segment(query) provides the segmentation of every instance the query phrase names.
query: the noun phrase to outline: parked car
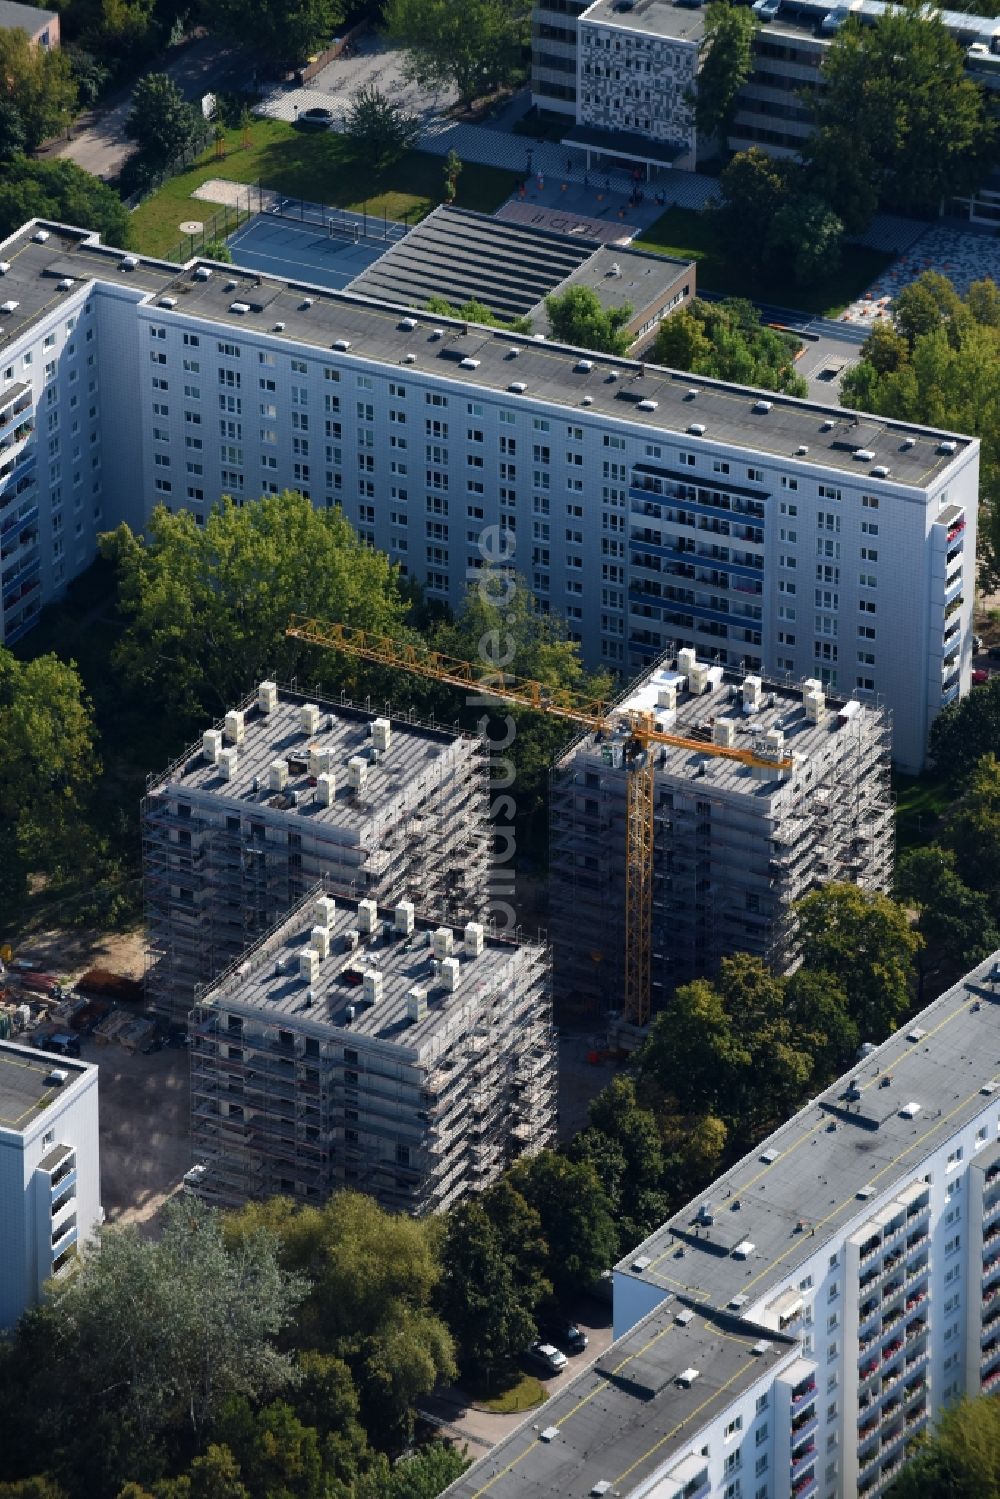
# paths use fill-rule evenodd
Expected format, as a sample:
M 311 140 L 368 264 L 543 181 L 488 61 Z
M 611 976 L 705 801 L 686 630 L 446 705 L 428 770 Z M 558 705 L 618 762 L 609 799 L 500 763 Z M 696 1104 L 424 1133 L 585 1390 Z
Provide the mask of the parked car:
M 568 1361 L 566 1355 L 550 1343 L 535 1341 L 524 1354 L 527 1362 L 546 1376 L 556 1375 L 566 1368 Z
M 540 1333 L 553 1344 L 571 1354 L 579 1354 L 586 1350 L 589 1340 L 586 1334 L 574 1323 L 567 1318 L 555 1317 L 541 1321 L 539 1328 Z

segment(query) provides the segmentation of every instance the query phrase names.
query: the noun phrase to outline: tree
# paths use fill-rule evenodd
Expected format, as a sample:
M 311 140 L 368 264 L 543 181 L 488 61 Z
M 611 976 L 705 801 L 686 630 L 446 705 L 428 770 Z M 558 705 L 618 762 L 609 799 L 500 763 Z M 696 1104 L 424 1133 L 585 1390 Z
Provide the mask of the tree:
M 951 704 L 937 715 L 931 726 L 929 748 L 936 767 L 954 783 L 960 783 L 970 776 L 983 757 L 995 751 L 1000 742 L 1000 677 L 994 677 L 988 682 Z
M 567 1300 L 591 1285 L 617 1258 L 618 1238 L 608 1199 L 594 1168 L 587 1162 L 574 1162 L 552 1151 L 544 1151 L 530 1159 L 519 1161 L 509 1173 L 513 1186 L 537 1212 L 548 1249 L 548 1272 L 556 1297 Z
M 891 1499 L 997 1499 L 1000 1494 L 1000 1404 L 993 1396 L 983 1395 L 975 1399 L 963 1399 L 940 1412 L 933 1433 L 919 1437 L 917 1447 L 887 1492 Z
M 749 301 L 733 298 L 719 304 L 696 299 L 661 322 L 654 346 L 654 358 L 665 365 L 720 379 L 737 381 L 797 396 L 808 395 L 807 383 L 795 372 L 793 360 L 798 345 L 795 339 L 763 326 L 758 311 Z
M 698 136 L 708 138 L 719 136 L 725 139 L 734 113 L 739 90 L 751 75 L 753 64 L 753 44 L 758 19 L 750 7 L 732 4 L 729 0 L 710 0 L 706 13 L 704 38 L 700 49 L 701 59 L 695 102 L 695 120 Z
M 354 152 L 378 172 L 399 160 L 418 139 L 421 129 L 420 120 L 406 112 L 399 101 L 390 99 L 373 82 L 356 90 L 346 115 L 345 134 Z
M 319 1436 L 315 1428 L 305 1425 L 286 1401 L 277 1400 L 256 1411 L 243 1396 L 228 1401 L 216 1424 L 217 1435 L 232 1455 L 251 1499 L 326 1499 L 328 1491 Z
M 0 161 L 8 161 L 24 152 L 27 144 L 27 136 L 22 117 L 16 105 L 8 99 L 0 99 Z
M 446 200 L 450 203 L 454 202 L 457 192 L 458 180 L 464 165 L 456 150 L 450 149 L 447 155 L 444 166 L 445 194 Z
M 246 693 L 248 685 L 275 671 L 283 680 L 307 669 L 312 677 L 337 669 L 330 652 L 320 660 L 284 635 L 291 613 L 303 612 L 397 635 L 403 633 L 404 604 L 397 570 L 384 555 L 362 544 L 340 511 L 318 511 L 300 494 L 288 492 L 239 506 L 227 499 L 212 511 L 202 528 L 187 511 L 154 510 L 142 539 L 124 525 L 103 540 L 104 554 L 115 562 L 119 579 L 119 607 L 130 622 L 114 657 L 127 682 L 152 692 L 186 719 L 222 711 Z M 341 680 L 353 682 L 349 669 Z
M 918 929 L 926 944 L 932 962 L 943 963 L 956 974 L 967 971 L 1000 945 L 1000 935 L 992 915 L 989 898 L 963 882 L 959 874 L 954 851 L 932 844 L 910 850 L 900 858 L 896 873 L 896 889 L 900 900 L 917 908 Z M 921 954 L 921 986 L 927 967 Z
M 212 29 L 228 37 L 239 47 L 252 51 L 280 70 L 297 66 L 329 44 L 343 20 L 345 12 L 341 0 L 216 0 L 209 14 Z
M 101 768 L 97 755 L 91 705 L 85 697 L 76 667 L 50 654 L 22 663 L 0 646 L 0 823 L 10 831 L 0 873 L 0 895 L 13 902 L 25 892 L 27 871 L 36 868 L 52 873 L 78 856 L 88 798 Z
M 480 1201 L 471 1201 L 451 1210 L 442 1250 L 443 1274 L 439 1293 L 441 1310 L 455 1340 L 459 1371 L 489 1385 L 496 1373 L 508 1367 L 536 1334 L 533 1312 L 520 1292 L 510 1254 L 506 1252 L 500 1235 Z
M 816 132 L 805 148 L 817 189 L 853 231 L 859 227 L 858 180 L 866 180 L 880 205 L 905 212 L 935 214 L 944 199 L 976 188 L 995 133 L 979 86 L 965 75 L 963 50 L 949 33 L 939 14 L 914 4 L 887 7 L 871 26 L 851 16 L 827 48 L 822 69 L 823 85 L 811 95 Z M 832 173 L 827 170 L 833 162 L 841 164 Z
M 165 73 L 152 73 L 140 79 L 133 90 L 131 106 L 125 122 L 125 134 L 137 143 L 139 153 L 146 162 L 157 167 L 167 166 L 205 143 L 209 128 L 197 107 L 187 102 L 176 83 Z
M 126 249 L 132 242 L 128 213 L 118 195 L 104 183 L 66 158 L 38 161 L 17 157 L 5 163 L 0 183 L 0 235 L 7 235 L 31 217 L 54 219 L 95 229 L 106 243 Z
M 790 168 L 787 163 L 770 156 L 757 146 L 733 156 L 719 177 L 720 203 L 711 210 L 720 236 L 734 255 L 752 268 L 760 268 L 772 253 L 772 222 L 790 195 Z
M 661 1134 L 654 1113 L 639 1104 L 633 1078 L 619 1076 L 590 1103 L 589 1127 L 576 1136 L 570 1149 L 573 1159 L 590 1162 L 601 1180 L 612 1207 L 613 1217 L 618 1229 L 620 1251 L 641 1241 L 669 1215 L 669 1203 L 663 1191 L 664 1163 Z
M 1000 916 L 1000 761 L 993 753 L 981 758 L 973 772 L 967 788 L 949 822 L 947 840 L 954 852 L 962 879 L 975 890 L 983 892 L 995 915 Z M 996 935 L 995 925 L 992 931 L 982 930 L 978 947 L 983 957 L 1000 943 L 992 940 Z M 970 911 L 970 924 L 974 918 Z
M 435 295 L 428 299 L 427 308 L 432 313 L 490 327 L 503 327 L 512 331 L 530 334 L 532 330 L 531 318 L 520 316 L 505 318 L 500 316 L 482 302 L 472 299 L 459 306 L 449 303 L 443 296 Z
M 802 967 L 786 979 L 784 985 L 785 1011 L 794 1031 L 798 1045 L 812 1057 L 813 1071 L 810 1086 L 814 1088 L 837 1076 L 855 1056 L 860 1038 L 857 1025 L 850 1013 L 847 995 L 829 973 Z
M 0 1499 L 66 1499 L 66 1491 L 46 1476 L 38 1476 L 10 1483 L 0 1482 Z
M 910 929 L 904 910 L 881 892 L 867 892 L 854 885 L 832 883 L 800 899 L 795 907 L 804 968 L 831 975 L 847 996 L 849 1012 L 863 1040 L 880 1041 L 891 1032 L 912 1001 L 916 957 L 922 945 L 921 937 Z
M 119 1228 L 83 1254 L 79 1273 L 59 1289 L 53 1300 L 23 1317 L 5 1364 L 0 1365 L 0 1413 L 23 1401 L 19 1442 L 31 1452 L 46 1451 L 54 1474 L 78 1494 L 103 1495 L 131 1477 L 147 1482 L 162 1474 L 164 1441 L 169 1433 L 198 1450 L 229 1397 L 266 1398 L 285 1386 L 294 1374 L 291 1360 L 277 1348 L 277 1339 L 290 1322 L 305 1288 L 299 1279 L 279 1268 L 271 1239 L 255 1233 L 228 1250 L 223 1245 L 219 1216 L 188 1198 L 177 1198 L 164 1209 L 162 1238 L 156 1244 L 143 1240 L 133 1228 Z
M 564 293 L 546 296 L 545 305 L 552 339 L 575 347 L 621 355 L 626 354 L 633 338 L 626 329 L 634 311 L 630 305 L 604 309 L 595 290 L 584 286 L 570 286 Z
M 69 58 L 58 48 L 48 49 L 33 44 L 24 30 L 16 28 L 0 30 L 0 103 L 8 104 L 16 110 L 27 149 L 32 151 L 48 138 L 62 133 L 70 124 L 77 105 L 77 91 Z
M 469 104 L 516 82 L 524 75 L 526 50 L 530 41 L 531 0 L 388 0 L 385 10 L 385 28 L 390 41 L 404 51 L 408 75 L 430 89 L 455 89 L 462 103 Z
M 815 194 L 798 194 L 782 206 L 775 215 L 771 228 L 771 243 L 775 250 L 790 259 L 795 281 L 800 285 L 811 285 L 833 274 L 840 267 L 841 245 L 845 224 L 824 199 Z

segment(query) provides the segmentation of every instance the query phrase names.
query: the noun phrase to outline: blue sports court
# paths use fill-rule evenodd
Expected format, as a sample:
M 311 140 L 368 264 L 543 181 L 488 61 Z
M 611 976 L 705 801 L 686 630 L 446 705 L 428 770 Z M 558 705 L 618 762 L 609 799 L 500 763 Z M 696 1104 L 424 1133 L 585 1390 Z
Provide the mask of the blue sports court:
M 407 226 L 393 221 L 280 198 L 271 210 L 256 215 L 229 237 L 227 242 L 237 265 L 259 272 L 311 283 L 332 290 L 340 290 L 370 266 L 406 233 Z

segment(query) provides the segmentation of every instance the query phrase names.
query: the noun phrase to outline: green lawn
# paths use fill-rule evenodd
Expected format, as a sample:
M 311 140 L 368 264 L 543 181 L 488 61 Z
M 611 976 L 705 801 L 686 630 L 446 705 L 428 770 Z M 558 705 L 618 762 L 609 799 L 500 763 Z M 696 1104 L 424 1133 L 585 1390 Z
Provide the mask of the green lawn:
M 137 247 L 146 254 L 165 255 L 181 241 L 180 224 L 186 220 L 208 220 L 217 207 L 190 194 L 210 177 L 257 183 L 285 194 L 328 205 L 367 211 L 374 216 L 414 222 L 427 215 L 444 197 L 444 158 L 417 151 L 408 152 L 400 161 L 380 173 L 351 157 L 344 138 L 335 132 L 301 130 L 279 120 L 256 120 L 249 131 L 249 146 L 243 147 L 240 129 L 227 132 L 224 157 L 218 160 L 212 145 L 193 168 L 169 180 L 132 214 L 132 223 Z M 457 206 L 492 213 L 516 187 L 515 174 L 469 162 L 458 179 Z
M 754 300 L 828 316 L 837 316 L 893 259 L 892 255 L 853 245 L 845 245 L 840 269 L 818 286 L 801 288 L 787 277 L 753 272 L 745 265 L 733 259 L 719 240 L 711 215 L 672 206 L 635 243 L 642 248 L 698 262 L 698 289 L 715 293 L 749 297 Z
M 547 1390 L 540 1380 L 529 1374 L 521 1374 L 509 1388 L 493 1396 L 482 1399 L 477 1402 L 482 1408 L 500 1414 L 510 1414 L 523 1412 L 533 1409 L 549 1398 Z
M 932 842 L 936 835 L 939 822 L 953 800 L 955 793 L 944 780 L 929 772 L 917 777 L 893 774 L 893 787 L 896 798 L 896 839 L 897 853 Z

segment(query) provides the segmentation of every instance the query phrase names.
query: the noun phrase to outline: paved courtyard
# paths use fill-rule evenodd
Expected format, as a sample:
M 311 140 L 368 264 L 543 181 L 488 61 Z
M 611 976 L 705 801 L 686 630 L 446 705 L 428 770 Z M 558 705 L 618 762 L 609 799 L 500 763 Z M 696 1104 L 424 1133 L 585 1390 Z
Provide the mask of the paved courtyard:
M 977 233 L 940 224 L 929 226 L 868 288 L 864 296 L 849 306 L 841 316 L 843 321 L 870 325 L 891 315 L 892 299 L 927 270 L 939 271 L 950 279 L 961 296 L 965 295 L 973 281 L 989 277 L 1000 285 L 1000 239 L 990 233 Z
M 454 91 L 429 92 L 403 76 L 401 53 L 389 48 L 377 37 L 366 34 L 353 43 L 347 56 L 335 59 L 305 86 L 276 86 L 257 108 L 256 113 L 291 122 L 308 109 L 319 107 L 330 109 L 334 117 L 334 128 L 341 129 L 345 115 L 356 92 L 372 83 L 411 114 L 428 123 L 456 101 Z

